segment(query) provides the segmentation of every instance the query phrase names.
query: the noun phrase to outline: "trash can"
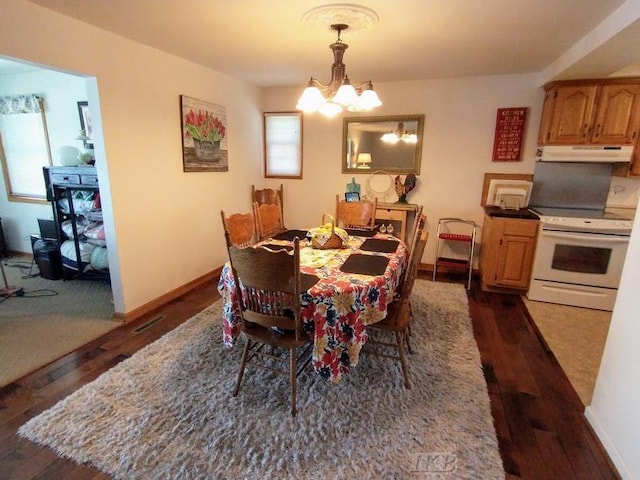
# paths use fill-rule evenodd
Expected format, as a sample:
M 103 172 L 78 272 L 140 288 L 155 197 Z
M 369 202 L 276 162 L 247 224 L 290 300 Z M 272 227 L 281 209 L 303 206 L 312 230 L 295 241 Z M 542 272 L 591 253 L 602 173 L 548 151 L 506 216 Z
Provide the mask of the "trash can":
M 39 269 L 41 277 L 51 280 L 57 280 L 62 278 L 62 266 L 60 254 L 57 243 L 55 240 L 39 239 L 33 245 L 34 259 Z

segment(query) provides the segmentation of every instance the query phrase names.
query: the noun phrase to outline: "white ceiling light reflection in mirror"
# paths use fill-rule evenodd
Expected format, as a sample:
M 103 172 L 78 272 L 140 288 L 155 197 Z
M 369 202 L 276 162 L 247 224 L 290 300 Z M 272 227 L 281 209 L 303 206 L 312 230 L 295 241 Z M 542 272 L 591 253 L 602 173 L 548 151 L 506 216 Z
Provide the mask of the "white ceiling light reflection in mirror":
M 362 173 L 363 167 L 374 171 L 382 170 L 392 174 L 420 174 L 422 145 L 424 126 L 424 115 L 417 115 L 380 116 L 370 117 L 344 117 L 343 122 L 343 144 L 342 173 Z M 368 154 L 366 166 L 358 161 L 363 153 Z

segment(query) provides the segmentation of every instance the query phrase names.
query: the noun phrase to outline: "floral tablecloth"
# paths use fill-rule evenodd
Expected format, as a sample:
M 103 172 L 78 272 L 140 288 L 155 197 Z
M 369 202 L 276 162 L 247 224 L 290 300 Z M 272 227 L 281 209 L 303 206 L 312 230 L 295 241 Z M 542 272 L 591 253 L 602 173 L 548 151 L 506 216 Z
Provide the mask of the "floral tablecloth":
M 303 328 L 314 341 L 312 364 L 316 372 L 326 379 L 335 383 L 339 382 L 343 374 L 348 373 L 350 368 L 357 365 L 361 348 L 367 341 L 366 325 L 375 323 L 385 318 L 387 313 L 387 306 L 392 300 L 408 258 L 406 246 L 402 241 L 394 253 L 383 253 L 359 250 L 366 238 L 351 236 L 347 247 L 342 249 L 320 250 L 312 248 L 305 239 L 301 244 L 301 272 L 318 276 L 321 280 L 303 294 L 301 299 Z M 235 284 L 228 261 L 223 268 L 217 288 L 224 299 L 223 316 L 223 340 L 226 346 L 232 346 L 239 333 L 240 316 L 235 291 Z M 383 275 L 375 276 L 345 273 L 339 269 L 351 253 L 386 256 L 390 260 Z M 377 233 L 375 238 L 397 240 L 392 235 Z M 293 242 L 268 240 L 269 244 L 291 245 Z

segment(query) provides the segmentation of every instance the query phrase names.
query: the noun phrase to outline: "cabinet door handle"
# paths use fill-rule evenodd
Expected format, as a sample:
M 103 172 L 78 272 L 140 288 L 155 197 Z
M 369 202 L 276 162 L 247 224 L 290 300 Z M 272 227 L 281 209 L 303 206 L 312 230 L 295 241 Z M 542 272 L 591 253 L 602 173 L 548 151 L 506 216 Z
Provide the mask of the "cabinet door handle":
M 588 130 L 588 124 L 584 124 L 583 128 L 583 132 L 582 137 L 586 137 Z
M 601 125 L 602 124 L 597 124 L 596 126 L 596 130 L 594 134 L 595 137 L 598 137 L 600 135 Z

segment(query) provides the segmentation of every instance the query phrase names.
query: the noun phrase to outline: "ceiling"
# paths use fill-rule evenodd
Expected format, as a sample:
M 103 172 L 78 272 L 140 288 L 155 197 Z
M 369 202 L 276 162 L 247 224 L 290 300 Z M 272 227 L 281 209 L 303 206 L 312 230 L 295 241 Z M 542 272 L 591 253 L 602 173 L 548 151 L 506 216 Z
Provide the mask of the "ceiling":
M 344 32 L 341 38 L 350 46 L 343 59 L 353 83 L 369 80 L 379 82 L 541 72 L 621 6 L 626 0 L 424 0 L 362 0 L 357 4 L 374 11 L 378 21 L 371 28 Z M 244 80 L 259 87 L 304 85 L 311 75 L 325 83 L 329 81 L 332 54 L 327 46 L 337 39 L 327 24 L 343 17 L 327 16 L 325 24 L 312 25 L 302 21 L 305 12 L 326 3 L 315 0 L 179 0 L 29 0 L 33 3 Z M 572 63 L 574 69 L 566 75 L 581 76 L 606 76 L 627 67 L 626 75 L 636 74 L 630 68 L 640 60 L 640 49 L 623 47 L 604 37 L 591 54 Z M 638 39 L 633 30 L 640 31 L 639 26 L 627 30 L 628 41 Z M 625 52 L 624 58 L 612 61 L 618 52 Z

